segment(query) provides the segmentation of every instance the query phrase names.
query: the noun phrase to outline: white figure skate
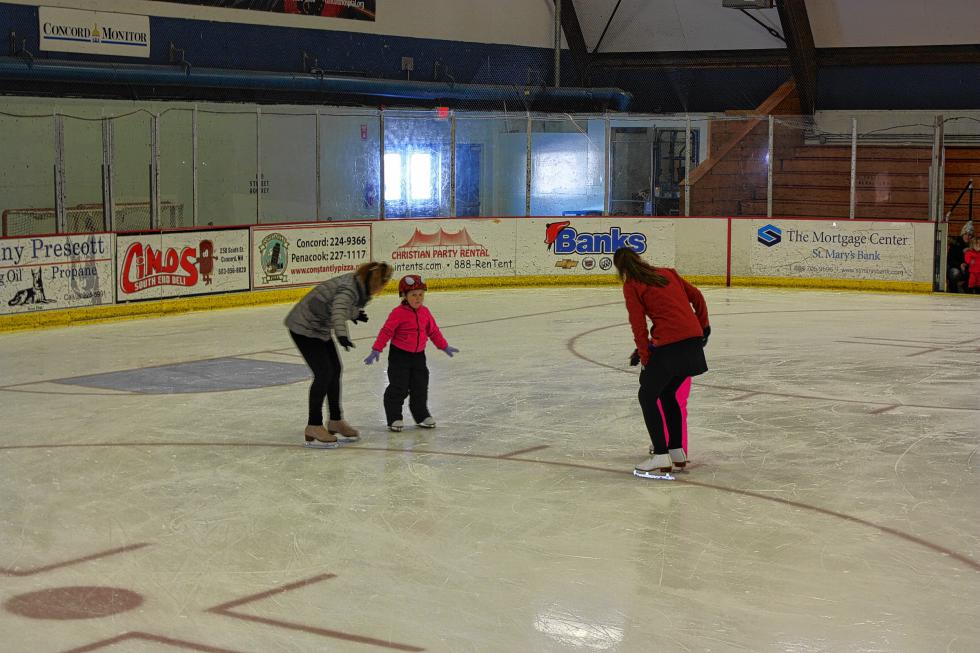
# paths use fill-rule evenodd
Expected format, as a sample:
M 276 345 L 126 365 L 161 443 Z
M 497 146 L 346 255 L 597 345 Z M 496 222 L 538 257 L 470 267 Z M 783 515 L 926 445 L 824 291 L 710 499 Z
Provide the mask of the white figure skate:
M 670 455 L 666 454 L 661 454 L 657 455 L 653 455 L 646 460 L 636 465 L 633 472 L 635 476 L 642 478 L 660 480 L 675 480 L 675 477 L 670 474 L 673 464 Z

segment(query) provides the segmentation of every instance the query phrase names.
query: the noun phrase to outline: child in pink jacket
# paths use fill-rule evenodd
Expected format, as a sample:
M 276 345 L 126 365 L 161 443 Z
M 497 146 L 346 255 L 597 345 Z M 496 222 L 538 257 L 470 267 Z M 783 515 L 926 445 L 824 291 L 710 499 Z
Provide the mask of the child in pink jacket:
M 417 425 L 426 428 L 434 428 L 436 424 L 427 407 L 429 372 L 426 365 L 425 348 L 429 338 L 441 350 L 451 357 L 459 350 L 448 345 L 429 309 L 423 305 L 427 286 L 419 275 L 407 275 L 399 281 L 399 296 L 403 297 L 402 303 L 392 311 L 379 333 L 369 356 L 363 362 L 369 365 L 379 360 L 380 355 L 387 343 L 391 341 L 387 371 L 389 382 L 384 394 L 384 406 L 388 428 L 392 431 L 401 431 L 404 427 L 402 409 L 405 398 L 409 396 L 409 409 Z

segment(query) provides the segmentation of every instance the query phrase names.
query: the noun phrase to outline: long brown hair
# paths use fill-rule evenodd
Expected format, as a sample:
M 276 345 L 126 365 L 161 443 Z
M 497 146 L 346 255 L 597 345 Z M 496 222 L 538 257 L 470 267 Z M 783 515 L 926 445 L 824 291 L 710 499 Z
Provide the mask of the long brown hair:
M 668 284 L 668 278 L 658 273 L 656 268 L 643 261 L 635 251 L 627 247 L 621 247 L 614 253 L 613 262 L 620 278 L 623 282 L 632 279 L 648 285 L 662 287 Z
M 370 282 L 372 278 L 382 278 L 385 284 L 390 280 L 393 272 L 392 266 L 385 262 L 378 262 L 372 261 L 361 265 L 356 269 L 355 274 L 370 292 Z

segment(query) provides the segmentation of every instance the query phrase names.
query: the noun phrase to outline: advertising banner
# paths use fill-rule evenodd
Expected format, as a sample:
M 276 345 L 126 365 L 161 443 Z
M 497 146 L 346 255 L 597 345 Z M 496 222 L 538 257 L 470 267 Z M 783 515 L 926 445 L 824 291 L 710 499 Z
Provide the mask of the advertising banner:
M 202 6 L 254 10 L 278 13 L 294 14 L 371 21 L 375 21 L 376 7 L 376 0 L 156 0 L 160 1 Z
M 517 219 L 490 219 L 444 220 L 444 219 L 410 220 L 391 220 L 377 224 L 374 246 L 377 259 L 392 263 L 395 277 L 413 273 L 429 278 L 443 278 L 515 276 L 515 244 Z
M 358 266 L 371 260 L 372 242 L 372 225 L 361 223 L 319 223 L 306 225 L 261 225 L 252 228 L 252 287 L 257 289 L 309 285 L 319 283 L 330 277 L 353 271 Z
M 759 276 L 906 281 L 912 280 L 915 257 L 914 238 L 914 225 L 906 222 L 836 221 L 781 221 L 777 219 L 752 221 L 750 256 L 750 270 L 752 275 Z
M 664 267 L 675 267 L 675 241 L 673 220 L 608 218 L 532 218 L 518 221 L 517 244 L 518 265 L 517 275 L 532 275 L 566 276 L 613 273 L 613 253 L 621 247 L 630 247 L 652 264 Z
M 64 235 L 0 240 L 0 314 L 7 314 L 108 304 L 114 302 L 113 283 L 113 235 L 105 233 L 93 234 Z
M 38 7 L 39 25 L 39 46 L 42 51 L 68 52 L 148 58 L 150 54 L 150 29 L 148 16 L 48 7 Z
M 125 302 L 249 290 L 248 247 L 249 230 L 243 228 L 224 230 L 200 230 L 119 235 L 116 240 L 117 302 Z

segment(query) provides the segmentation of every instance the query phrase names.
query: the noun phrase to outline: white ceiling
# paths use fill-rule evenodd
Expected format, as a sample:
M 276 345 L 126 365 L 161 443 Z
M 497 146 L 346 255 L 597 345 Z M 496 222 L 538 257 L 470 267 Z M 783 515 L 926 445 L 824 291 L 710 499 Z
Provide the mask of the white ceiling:
M 980 43 L 980 0 L 805 0 L 816 47 L 853 47 L 972 44 Z M 780 48 L 784 45 L 739 10 L 722 7 L 722 0 L 622 0 L 598 52 L 723 50 Z M 618 0 L 573 0 L 588 48 L 593 50 Z M 781 31 L 777 9 L 751 10 L 752 15 Z

